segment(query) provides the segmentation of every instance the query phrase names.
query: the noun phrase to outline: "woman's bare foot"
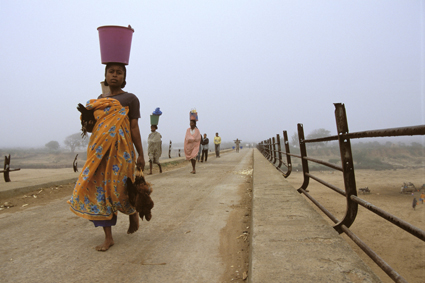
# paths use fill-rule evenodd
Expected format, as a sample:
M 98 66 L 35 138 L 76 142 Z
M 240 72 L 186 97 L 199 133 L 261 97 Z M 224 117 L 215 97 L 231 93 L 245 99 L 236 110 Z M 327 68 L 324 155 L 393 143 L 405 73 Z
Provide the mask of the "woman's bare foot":
M 196 171 L 194 170 L 189 173 L 193 174 L 196 174 Z
M 152 175 L 152 172 L 148 172 L 150 173 L 147 173 L 147 175 Z
M 138 213 L 133 213 L 135 214 L 129 215 L 129 223 L 130 221 L 129 227 L 127 233 L 127 234 L 131 234 L 137 231 L 139 227 L 139 222 Z
M 96 250 L 99 251 L 107 251 L 110 247 L 114 245 L 114 241 L 111 239 L 105 239 L 104 243 L 100 245 L 95 247 Z
M 105 239 L 104 243 L 94 248 L 98 251 L 107 251 L 110 247 L 114 245 L 114 243 L 112 235 L 112 227 L 110 226 L 105 226 L 103 228 L 105 235 Z

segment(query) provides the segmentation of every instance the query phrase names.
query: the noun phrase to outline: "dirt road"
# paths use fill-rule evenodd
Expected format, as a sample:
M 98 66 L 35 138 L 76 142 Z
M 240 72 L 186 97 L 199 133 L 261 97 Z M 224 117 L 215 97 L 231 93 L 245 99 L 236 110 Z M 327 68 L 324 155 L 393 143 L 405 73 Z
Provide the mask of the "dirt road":
M 71 212 L 65 198 L 61 198 L 42 205 L 0 214 L 0 266 L 2 282 L 231 282 L 242 282 L 242 273 L 248 270 L 247 261 L 248 246 L 246 234 L 249 229 L 249 194 L 251 189 L 252 149 L 245 149 L 237 153 L 231 152 L 219 158 L 211 157 L 207 163 L 198 163 L 196 175 L 188 173 L 192 169 L 188 166 L 179 169 L 146 177 L 153 185 L 153 199 L 156 205 L 152 211 L 153 217 L 150 222 L 140 221 L 140 230 L 132 235 L 127 235 L 128 217 L 122 214 L 118 214 L 118 223 L 113 229 L 115 245 L 106 252 L 96 252 L 94 247 L 103 242 L 104 235 L 101 228 L 95 228 L 92 223 L 76 216 Z

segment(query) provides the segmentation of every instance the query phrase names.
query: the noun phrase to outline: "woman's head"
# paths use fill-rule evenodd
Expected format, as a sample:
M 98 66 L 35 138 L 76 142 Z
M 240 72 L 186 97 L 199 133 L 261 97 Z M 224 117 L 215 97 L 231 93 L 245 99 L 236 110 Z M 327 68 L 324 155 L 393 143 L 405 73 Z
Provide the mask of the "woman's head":
M 107 86 L 111 86 L 115 87 L 124 88 L 126 84 L 126 68 L 124 64 L 120 63 L 108 63 L 105 68 L 105 78 L 104 85 Z
M 196 126 L 196 121 L 194 120 L 190 120 L 190 125 L 191 129 L 194 129 Z
M 151 132 L 154 132 L 158 129 L 157 125 L 151 125 Z

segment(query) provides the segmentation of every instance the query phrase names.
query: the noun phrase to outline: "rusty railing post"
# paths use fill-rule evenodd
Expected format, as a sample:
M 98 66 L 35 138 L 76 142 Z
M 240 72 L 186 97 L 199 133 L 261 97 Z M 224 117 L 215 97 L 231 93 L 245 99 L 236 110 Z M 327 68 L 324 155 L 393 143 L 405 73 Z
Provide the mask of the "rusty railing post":
M 170 140 L 169 148 L 169 152 L 168 155 L 171 160 L 171 155 L 172 141 Z
M 10 153 L 9 156 L 5 156 L 4 167 L 4 178 L 5 182 L 11 182 L 9 174 L 10 168 Z
M 269 159 L 269 148 L 270 150 L 268 140 L 266 140 L 264 141 L 265 145 L 265 155 L 266 159 Z
M 268 139 L 269 155 L 268 160 L 271 161 L 272 159 L 272 142 L 271 138 Z
M 308 161 L 303 157 L 307 157 L 307 153 L 305 141 L 303 126 L 304 125 L 300 123 L 297 125 L 298 129 L 298 135 L 300 150 L 302 167 L 303 171 L 303 176 L 304 178 L 303 183 L 299 189 L 297 191 L 302 194 L 302 190 L 307 190 L 307 189 L 309 182 L 309 176 L 307 175 L 309 172 Z
M 277 149 L 278 151 L 279 165 L 278 163 L 277 168 L 280 168 L 281 167 L 283 163 L 282 158 L 281 145 L 280 136 L 278 133 L 276 136 Z
M 284 140 L 285 148 L 287 162 L 287 166 L 288 168 L 287 173 L 284 173 L 283 175 L 286 179 L 289 176 L 292 170 L 291 157 L 289 154 L 290 153 L 290 149 L 288 140 L 287 131 L 283 131 Z
M 18 171 L 21 169 L 19 168 L 15 169 L 11 169 L 10 166 L 10 161 L 11 159 L 10 154 L 7 156 L 5 156 L 4 166 L 4 170 L 0 170 L 0 173 L 3 173 L 5 182 L 11 182 L 9 173 L 13 171 Z
M 340 233 L 344 232 L 340 226 L 345 225 L 348 229 L 352 224 L 356 217 L 358 209 L 358 204 L 350 199 L 352 195 L 357 196 L 356 185 L 353 161 L 351 147 L 350 138 L 346 137 L 349 131 L 345 108 L 344 104 L 340 103 L 335 104 L 335 117 L 337 126 L 338 136 L 338 140 L 340 151 L 342 165 L 343 171 L 343 176 L 346 195 L 347 205 L 346 213 L 343 219 L 338 223 L 333 228 Z
M 78 155 L 77 153 L 73 162 L 73 168 L 74 172 L 78 172 L 78 164 L 77 159 Z
M 276 142 L 275 137 L 272 137 L 272 164 L 275 165 L 276 161 Z

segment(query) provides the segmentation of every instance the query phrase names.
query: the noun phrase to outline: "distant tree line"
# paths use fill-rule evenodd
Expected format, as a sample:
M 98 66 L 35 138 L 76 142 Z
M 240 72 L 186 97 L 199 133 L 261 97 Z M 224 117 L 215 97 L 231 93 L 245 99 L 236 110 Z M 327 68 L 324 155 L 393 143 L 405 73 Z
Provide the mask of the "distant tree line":
M 55 141 L 51 141 L 47 143 L 46 142 L 45 146 L 48 150 L 53 151 L 58 151 L 60 147 L 59 142 Z
M 84 139 L 81 135 L 81 133 L 76 133 L 66 137 L 64 141 L 65 146 L 70 149 L 71 153 L 74 153 L 77 148 L 86 148 L 88 145 L 89 141 L 89 137 L 85 136 Z M 53 140 L 45 144 L 45 147 L 50 151 L 55 152 L 53 151 L 57 151 L 60 149 L 60 145 L 58 141 L 53 141 Z

